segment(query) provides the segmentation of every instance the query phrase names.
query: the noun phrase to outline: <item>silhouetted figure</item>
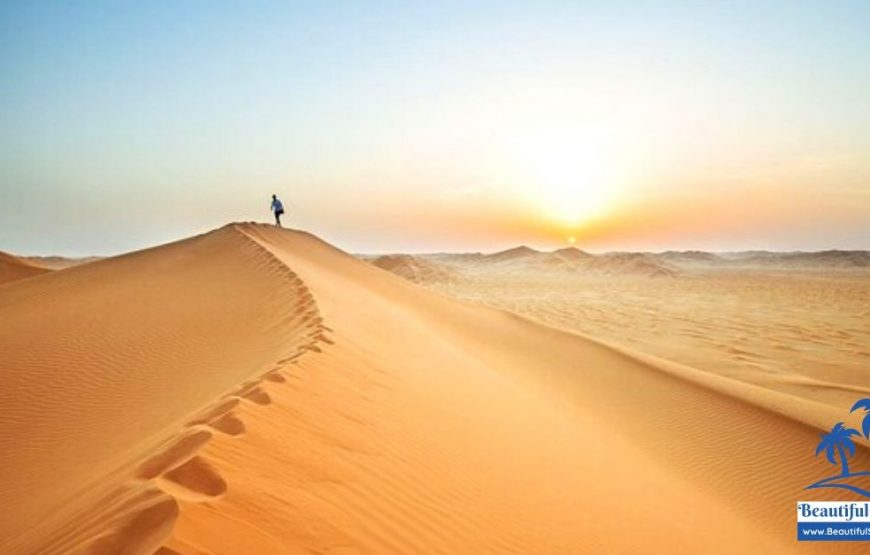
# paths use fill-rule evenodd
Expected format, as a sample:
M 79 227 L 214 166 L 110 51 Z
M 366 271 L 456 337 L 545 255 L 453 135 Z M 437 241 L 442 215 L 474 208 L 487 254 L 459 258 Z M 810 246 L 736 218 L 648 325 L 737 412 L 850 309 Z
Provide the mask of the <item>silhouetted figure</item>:
M 272 195 L 271 210 L 273 211 L 275 218 L 275 226 L 281 227 L 280 217 L 284 214 L 284 210 L 282 202 L 279 200 L 275 194 Z

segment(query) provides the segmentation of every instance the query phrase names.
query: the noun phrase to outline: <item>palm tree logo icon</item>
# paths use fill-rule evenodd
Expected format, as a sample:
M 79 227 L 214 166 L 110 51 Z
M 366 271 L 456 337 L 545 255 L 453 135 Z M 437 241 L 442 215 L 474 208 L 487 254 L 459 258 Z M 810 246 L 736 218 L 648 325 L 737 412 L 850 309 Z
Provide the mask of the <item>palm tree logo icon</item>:
M 859 409 L 863 409 L 865 412 L 864 417 L 862 423 L 862 432 L 865 437 L 870 438 L 870 399 L 866 398 L 855 403 L 849 412 L 854 412 Z
M 823 452 L 830 463 L 835 465 L 840 464 L 842 473 L 817 481 L 805 489 L 828 488 L 836 488 L 849 490 L 866 497 L 870 497 L 870 492 L 854 483 L 856 477 L 870 476 L 870 471 L 851 472 L 849 467 L 848 458 L 855 455 L 856 446 L 851 437 L 864 437 L 870 439 L 870 398 L 859 400 L 854 404 L 850 412 L 863 409 L 865 413 L 862 424 L 862 432 L 846 426 L 843 421 L 835 424 L 829 432 L 822 434 L 821 439 L 816 449 L 816 456 Z
M 842 471 L 840 476 L 845 477 L 850 475 L 846 450 L 848 450 L 850 456 L 854 456 L 856 447 L 850 437 L 862 435 L 857 430 L 846 427 L 843 422 L 838 422 L 829 433 L 822 435 L 822 439 L 816 449 L 816 456 L 824 450 L 829 461 L 833 464 L 837 464 L 835 456 L 835 452 L 839 455 Z

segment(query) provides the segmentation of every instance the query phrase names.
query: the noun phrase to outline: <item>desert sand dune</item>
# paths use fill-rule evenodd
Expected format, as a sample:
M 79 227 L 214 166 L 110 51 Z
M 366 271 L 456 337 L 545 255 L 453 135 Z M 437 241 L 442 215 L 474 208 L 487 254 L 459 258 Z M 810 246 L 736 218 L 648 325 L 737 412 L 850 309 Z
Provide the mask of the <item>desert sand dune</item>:
M 671 277 L 679 274 L 679 269 L 667 261 L 646 253 L 609 253 L 598 255 L 593 255 L 573 247 L 558 249 L 551 252 L 540 252 L 524 245 L 496 253 L 484 255 L 479 253 L 418 255 L 413 257 L 419 265 L 426 262 L 452 265 L 452 270 L 455 276 L 460 276 L 464 273 L 485 275 L 490 273 L 518 275 L 526 273 L 539 273 L 572 274 L 580 276 L 624 276 Z M 393 262 L 393 264 L 375 264 L 407 279 L 411 273 Z M 433 283 L 437 280 L 426 280 L 427 274 L 418 271 L 411 280 L 420 283 Z
M 551 252 L 544 252 L 521 246 L 490 254 L 474 253 L 440 253 L 415 255 L 414 259 L 449 263 L 459 270 L 508 271 L 513 273 L 551 271 L 583 275 L 669 277 L 680 275 L 684 269 L 693 272 L 708 270 L 757 270 L 780 271 L 786 274 L 794 270 L 812 271 L 823 275 L 827 272 L 839 273 L 852 272 L 856 275 L 864 275 L 870 264 L 870 252 L 857 250 L 849 251 L 834 250 L 813 252 L 783 252 L 753 251 L 722 253 L 715 253 L 700 251 L 668 251 L 655 253 L 637 252 L 614 252 L 599 254 L 591 254 L 574 247 L 558 249 Z M 416 280 L 422 284 L 426 280 Z M 393 272 L 405 276 L 401 272 Z
M 678 274 L 679 270 L 668 262 L 657 260 L 652 256 L 642 253 L 608 253 L 590 259 L 587 267 L 594 272 L 605 275 L 624 276 L 665 277 L 672 277 Z
M 592 258 L 594 255 L 591 254 L 575 247 L 564 247 L 566 248 L 557 249 L 553 251 L 553 253 L 566 259 L 581 260 Z
M 860 250 L 829 250 L 813 252 L 781 252 L 755 251 L 727 253 L 721 257 L 732 265 L 750 267 L 785 268 L 845 269 L 857 269 L 870 267 L 870 251 Z
M 666 251 L 661 253 L 655 253 L 650 255 L 659 260 L 661 260 L 677 266 L 699 267 L 711 266 L 715 267 L 727 264 L 726 260 L 716 254 L 702 251 Z
M 26 259 L 12 255 L 8 253 L 0 251 L 0 285 L 6 283 L 39 275 L 50 272 L 50 269 Z
M 413 282 L 422 283 L 448 283 L 459 278 L 460 274 L 459 270 L 439 262 L 409 255 L 384 255 L 371 260 L 372 264 L 378 267 L 389 271 Z
M 504 312 L 451 299 L 415 286 L 303 233 L 244 223 L 162 247 L 98 262 L 0 289 L 0 312 L 10 324 L 0 330 L 0 351 L 8 376 L 0 401 L 0 496 L 8 501 L 0 531 L 2 553 L 262 554 L 307 553 L 463 553 L 794 552 L 794 501 L 838 497 L 823 490 L 802 491 L 807 484 L 834 472 L 824 460 L 813 459 L 819 429 L 841 415 L 824 404 L 630 353 Z M 860 551 L 853 544 L 823 545 L 824 551 Z M 870 458 L 861 447 L 853 464 L 868 467 Z
M 96 261 L 101 259 L 101 257 L 92 256 L 82 257 L 43 256 L 42 256 L 29 256 L 24 259 L 39 266 L 55 270 L 63 269 Z
M 162 487 L 214 434 L 209 423 L 232 409 L 232 398 L 262 403 L 268 394 L 255 389 L 257 378 L 272 370 L 276 359 L 289 356 L 316 342 L 313 300 L 290 270 L 234 228 L 228 227 L 198 238 L 66 270 L 2 288 L 0 308 L 5 323 L 0 334 L 4 386 L 0 392 L 0 469 L 0 495 L 4 500 L 0 533 L 2 553 L 63 553 L 93 544 L 95 553 L 112 553 L 123 543 L 135 554 L 158 548 L 176 513 L 176 487 L 168 497 Z M 233 427 L 233 422 L 221 421 L 214 429 Z
M 870 352 L 870 273 L 854 270 L 820 269 L 762 269 L 682 266 L 679 273 L 667 279 L 652 279 L 640 274 L 551 274 L 534 270 L 511 274 L 484 270 L 447 285 L 439 283 L 424 284 L 440 291 L 525 315 L 552 326 L 569 329 L 686 365 L 838 407 L 849 405 L 857 395 L 870 395 L 870 376 L 866 373 Z
M 501 251 L 487 255 L 483 259 L 489 263 L 513 261 L 536 257 L 544 253 L 541 252 L 524 245 Z

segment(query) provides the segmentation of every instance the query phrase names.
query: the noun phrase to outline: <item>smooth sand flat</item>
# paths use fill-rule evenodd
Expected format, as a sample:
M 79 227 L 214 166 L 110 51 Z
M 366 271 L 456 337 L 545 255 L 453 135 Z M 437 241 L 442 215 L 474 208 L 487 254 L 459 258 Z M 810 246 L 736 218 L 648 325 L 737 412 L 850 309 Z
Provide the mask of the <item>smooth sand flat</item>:
M 767 266 L 763 268 L 685 265 L 676 277 L 655 277 L 626 273 L 603 276 L 580 269 L 562 273 L 537 271 L 525 264 L 510 271 L 453 257 L 450 265 L 465 277 L 448 282 L 437 280 L 416 280 L 421 284 L 450 295 L 513 311 L 554 327 L 571 330 L 692 367 L 840 408 L 849 408 L 856 398 L 870 394 L 870 267 L 845 268 L 835 265 L 852 259 L 846 255 L 812 267 Z
M 241 223 L 170 245 L 94 263 L 0 288 L 0 349 L 6 382 L 0 397 L 0 495 L 5 501 L 0 528 L 1 553 L 263 554 L 304 553 L 688 553 L 791 552 L 816 548 L 795 542 L 794 502 L 800 499 L 837 498 L 823 491 L 805 492 L 802 487 L 832 472 L 826 461 L 813 459 L 819 428 L 837 416 L 828 405 L 628 353 L 508 313 L 448 299 L 353 258 L 307 234 Z M 860 551 L 860 544 L 823 545 L 825 551 Z M 870 466 L 870 458 L 862 448 L 853 464 Z

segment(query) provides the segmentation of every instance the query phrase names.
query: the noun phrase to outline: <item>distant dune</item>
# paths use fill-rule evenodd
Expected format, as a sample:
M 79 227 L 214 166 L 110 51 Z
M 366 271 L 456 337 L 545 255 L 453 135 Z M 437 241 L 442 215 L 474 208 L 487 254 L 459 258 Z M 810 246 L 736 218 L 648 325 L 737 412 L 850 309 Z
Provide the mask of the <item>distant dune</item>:
M 74 258 L 55 256 L 27 256 L 26 259 L 40 266 L 56 270 L 81 265 L 98 260 L 102 257 L 94 257 L 96 256 Z
M 10 282 L 48 273 L 51 269 L 33 262 L 21 257 L 19 257 L 0 251 L 0 285 Z
M 587 276 L 632 277 L 642 276 L 654 278 L 673 277 L 697 271 L 752 268 L 775 270 L 860 270 L 870 268 L 870 251 L 831 251 L 782 253 L 763 251 L 716 253 L 701 251 L 668 251 L 657 253 L 623 252 L 591 254 L 575 247 L 569 247 L 547 252 L 536 250 L 524 245 L 490 254 L 474 253 L 445 253 L 414 255 L 414 261 L 407 261 L 408 268 L 403 268 L 403 263 L 384 261 L 382 267 L 416 282 L 425 282 L 425 262 L 448 265 L 452 272 L 462 271 L 472 275 L 493 272 L 515 274 L 529 272 L 568 274 L 574 273 Z
M 641 253 L 610 253 L 594 257 L 590 260 L 589 269 L 596 272 L 613 276 L 626 275 L 652 277 L 672 277 L 680 273 L 677 268 L 666 262 L 660 261 L 649 255 Z
M 826 461 L 813 458 L 819 430 L 841 416 L 826 405 L 641 355 L 505 312 L 435 294 L 342 252 L 309 234 L 262 225 L 233 224 L 197 237 L 0 286 L 0 366 L 4 371 L 0 396 L 0 518 L 0 553 L 7 555 L 152 555 L 354 553 L 474 554 L 479 553 L 592 554 L 603 553 L 790 553 L 795 551 L 795 499 L 837 499 L 840 494 L 802 489 L 829 469 Z M 646 268 L 644 257 L 600 256 L 607 264 Z M 870 464 L 863 444 L 852 461 L 856 468 Z M 846 542 L 832 547 L 841 552 L 862 552 L 862 546 Z M 519 258 L 539 256 L 522 250 Z
M 661 261 L 678 266 L 683 266 L 692 267 L 699 266 L 703 267 L 708 266 L 712 266 L 717 267 L 727 263 L 723 258 L 713 253 L 701 251 L 668 251 L 661 253 L 652 253 L 651 256 Z
M 841 250 L 829 250 L 814 252 L 780 252 L 758 251 L 727 253 L 722 256 L 730 263 L 737 266 L 762 267 L 837 269 L 864 268 L 870 267 L 870 251 L 856 250 L 849 251 Z
M 569 260 L 589 260 L 595 256 L 591 254 L 575 247 L 567 247 L 553 251 L 553 254 L 559 257 Z
M 386 255 L 371 259 L 372 264 L 413 282 L 449 282 L 458 278 L 460 274 L 459 270 L 446 264 L 409 255 Z
M 488 263 L 513 262 L 530 258 L 534 258 L 543 253 L 526 246 L 520 246 L 487 255 L 484 256 L 482 260 Z
M 461 269 L 471 274 L 494 272 L 508 273 L 513 274 L 531 272 L 564 274 L 576 273 L 584 275 L 621 276 L 671 277 L 679 274 L 679 269 L 666 261 L 644 253 L 611 253 L 600 255 L 593 255 L 574 247 L 568 247 L 549 252 L 538 251 L 526 246 L 522 246 L 490 254 L 469 253 L 463 254 L 449 254 L 415 255 L 414 260 L 417 265 L 427 262 L 442 264 L 449 263 L 454 271 Z M 427 280 L 419 278 L 420 272 L 415 273 L 413 269 L 405 269 L 397 262 L 386 261 L 381 266 L 405 278 L 413 274 L 412 281 L 423 282 Z M 392 266 L 397 266 L 398 270 L 393 270 Z

